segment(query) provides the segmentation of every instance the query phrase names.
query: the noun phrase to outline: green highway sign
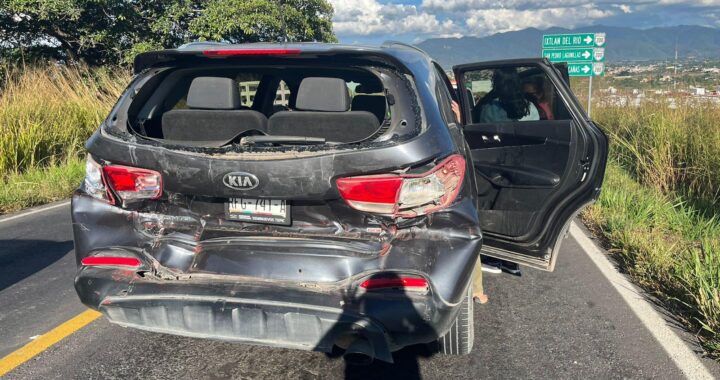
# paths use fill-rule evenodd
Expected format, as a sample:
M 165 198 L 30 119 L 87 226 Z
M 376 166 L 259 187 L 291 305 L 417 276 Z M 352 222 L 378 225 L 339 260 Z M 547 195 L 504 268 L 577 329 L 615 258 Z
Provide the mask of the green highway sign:
M 587 62 L 583 63 L 568 63 L 568 72 L 569 76 L 591 77 L 594 76 L 604 76 L 604 62 Z
M 570 48 L 597 47 L 605 46 L 605 33 L 577 33 L 575 34 L 562 34 L 544 35 L 542 44 L 543 49 L 554 48 Z
M 605 57 L 604 48 L 590 48 L 580 49 L 574 48 L 576 49 L 545 49 L 542 51 L 543 57 L 547 58 L 552 62 L 588 62 L 592 61 L 599 62 L 603 62 Z

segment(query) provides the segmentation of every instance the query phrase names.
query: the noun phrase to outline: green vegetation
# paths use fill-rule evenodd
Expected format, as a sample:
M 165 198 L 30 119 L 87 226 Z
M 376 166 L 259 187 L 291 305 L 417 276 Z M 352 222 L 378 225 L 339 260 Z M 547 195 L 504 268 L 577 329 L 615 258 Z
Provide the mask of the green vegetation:
M 85 159 L 71 157 L 59 165 L 47 167 L 38 167 L 32 168 L 23 173 L 15 173 L 5 176 L 0 184 L 0 214 L 10 212 L 67 198 L 80 184 L 85 174 Z
M 720 359 L 720 213 L 718 188 L 720 184 L 720 129 L 713 123 L 720 115 L 720 109 L 711 107 L 680 107 L 674 110 L 653 104 L 640 107 L 616 107 L 596 108 L 594 118 L 603 124 L 611 139 L 611 160 L 600 200 L 583 214 L 583 219 L 603 240 L 624 269 L 645 289 L 661 300 L 678 319 L 697 335 L 709 355 Z
M 0 94 L 0 132 L 3 136 L 0 140 L 0 174 L 5 175 L 21 172 L 29 168 L 53 166 L 64 163 L 68 157 L 77 157 L 83 150 L 84 142 L 103 120 L 129 80 L 129 76 L 124 71 L 120 75 L 108 70 L 89 70 L 82 68 L 69 68 L 65 66 L 48 66 L 50 67 L 7 72 Z
M 129 80 L 129 75 L 121 70 L 119 74 L 109 70 L 88 70 L 84 68 L 69 68 L 65 66 L 50 66 L 43 68 L 29 68 L 25 70 L 4 70 L 4 82 L 0 83 L 0 213 L 9 211 L 66 197 L 80 182 L 84 168 L 79 160 L 84 156 L 83 147 L 85 141 L 104 119 Z
M 627 170 L 642 183 L 658 189 L 664 193 L 677 192 L 691 200 L 698 200 L 709 206 L 720 204 L 720 129 L 716 124 L 720 117 L 720 107 L 709 105 L 681 106 L 674 109 L 658 105 L 648 104 L 638 108 L 615 107 L 599 108 L 595 116 L 608 130 L 612 139 L 615 157 L 623 168 Z
M 331 20 L 334 10 L 327 0 L 186 0 L 144 0 L 132 1 L 98 0 L 0 0 L 0 39 L 2 46 L 0 57 L 7 59 L 21 59 L 28 61 L 52 59 L 95 66 L 128 62 L 139 52 L 175 47 L 188 42 L 207 39 L 219 41 L 242 42 L 276 41 L 286 36 L 293 41 L 335 41 Z

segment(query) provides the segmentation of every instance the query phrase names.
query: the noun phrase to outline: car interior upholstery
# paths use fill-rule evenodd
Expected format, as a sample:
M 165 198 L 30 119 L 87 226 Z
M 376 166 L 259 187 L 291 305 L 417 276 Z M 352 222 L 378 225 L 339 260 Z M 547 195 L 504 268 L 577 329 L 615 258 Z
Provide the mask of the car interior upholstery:
M 309 77 L 302 80 L 298 89 L 294 111 L 281 111 L 272 115 L 268 124 L 268 134 L 273 135 L 282 135 L 325 138 L 326 140 L 347 143 L 361 140 L 374 134 L 379 128 L 379 123 L 377 117 L 368 111 L 350 111 L 351 102 L 346 82 L 339 78 Z
M 162 130 L 164 138 L 169 140 L 192 141 L 227 141 L 244 132 L 251 130 L 257 130 L 263 132 L 267 131 L 267 118 L 262 113 L 240 106 L 240 90 L 237 82 L 233 79 L 221 77 L 198 77 L 193 79 L 188 92 L 186 100 L 187 109 L 175 109 L 164 113 L 162 117 Z
M 390 126 L 391 111 L 383 82 L 372 72 L 355 68 L 341 70 L 317 67 L 279 68 L 241 68 L 224 67 L 219 69 L 183 69 L 170 72 L 154 86 L 154 92 L 139 94 L 145 103 L 128 112 L 136 117 L 133 129 L 140 135 L 188 146 L 220 146 L 239 142 L 242 137 L 252 135 L 288 136 L 322 138 L 329 142 L 346 143 L 359 142 L 377 135 L 384 123 Z
M 387 106 L 387 98 L 382 94 L 383 90 L 381 86 L 374 86 L 371 84 L 361 84 L 355 88 L 356 95 L 352 98 L 351 110 L 356 111 L 365 111 L 370 112 L 377 117 L 379 123 L 383 122 L 386 116 Z

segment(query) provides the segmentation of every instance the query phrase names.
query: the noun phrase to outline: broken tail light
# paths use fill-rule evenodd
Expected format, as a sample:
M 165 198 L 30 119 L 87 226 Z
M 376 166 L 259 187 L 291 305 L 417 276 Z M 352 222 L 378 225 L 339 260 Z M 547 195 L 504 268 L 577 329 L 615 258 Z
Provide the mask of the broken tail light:
M 110 203 L 112 203 L 112 198 L 108 191 L 103 177 L 101 165 L 94 161 L 92 157 L 88 154 L 86 162 L 86 175 L 81 188 L 88 194 L 97 199 Z
M 86 176 L 83 183 L 83 191 L 97 199 L 105 201 L 111 204 L 116 203 L 111 190 L 124 201 L 129 200 L 156 199 L 162 195 L 162 178 L 160 173 L 152 170 L 116 165 L 102 165 L 93 160 L 88 154 L 86 165 Z
M 162 194 L 162 177 L 158 172 L 151 170 L 125 166 L 111 165 L 107 165 L 102 168 L 104 176 L 110 186 L 118 196 L 124 200 L 153 199 L 159 198 Z
M 465 159 L 460 155 L 456 154 L 448 157 L 427 173 L 418 174 L 390 175 L 375 175 L 340 178 L 336 182 L 340 195 L 353 208 L 362 211 L 404 217 L 412 217 L 431 213 L 447 207 L 455 200 L 463 182 L 465 170 Z

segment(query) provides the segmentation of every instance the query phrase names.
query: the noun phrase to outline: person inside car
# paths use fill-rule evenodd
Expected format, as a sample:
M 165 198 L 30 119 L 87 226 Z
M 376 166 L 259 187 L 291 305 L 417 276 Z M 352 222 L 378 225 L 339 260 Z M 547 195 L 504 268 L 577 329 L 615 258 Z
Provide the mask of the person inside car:
M 522 91 L 522 84 L 516 69 L 498 69 L 493 72 L 492 84 L 493 89 L 476 104 L 473 110 L 473 118 L 476 122 L 485 123 L 509 121 L 521 121 L 538 120 L 540 119 L 538 111 L 534 104 L 526 99 L 525 95 Z
M 546 97 L 543 78 L 535 76 L 528 79 L 523 85 L 523 91 L 527 97 L 536 107 L 539 113 L 540 120 L 554 120 L 554 116 L 549 102 Z

